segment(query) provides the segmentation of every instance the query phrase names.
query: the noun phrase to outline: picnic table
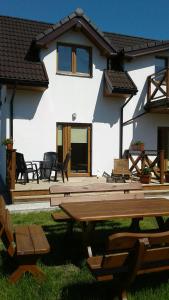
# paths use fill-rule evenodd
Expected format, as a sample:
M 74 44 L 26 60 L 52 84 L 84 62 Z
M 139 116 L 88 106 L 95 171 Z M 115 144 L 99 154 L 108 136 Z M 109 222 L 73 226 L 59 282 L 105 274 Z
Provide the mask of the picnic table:
M 77 221 L 86 222 L 114 219 L 117 218 L 141 218 L 148 217 L 169 216 L 169 200 L 162 198 L 146 198 L 148 199 L 142 198 L 144 199 L 131 199 L 102 201 L 80 202 L 72 202 L 62 203 L 58 206 L 62 209 L 72 218 Z
M 162 217 L 165 216 L 169 216 L 169 200 L 162 198 L 149 198 L 147 199 L 143 198 L 141 199 L 130 199 L 118 200 L 100 201 L 82 202 L 78 202 L 62 203 L 58 206 L 69 216 L 74 220 L 86 224 L 84 228 L 84 243 L 89 245 L 90 235 L 93 225 L 97 221 L 114 219 L 123 218 L 132 218 L 135 222 L 135 229 L 138 230 L 139 228 L 139 222 L 137 222 L 140 218 L 149 217 L 155 217 L 160 229 L 165 229 L 165 223 Z M 87 249 L 90 251 L 90 247 Z

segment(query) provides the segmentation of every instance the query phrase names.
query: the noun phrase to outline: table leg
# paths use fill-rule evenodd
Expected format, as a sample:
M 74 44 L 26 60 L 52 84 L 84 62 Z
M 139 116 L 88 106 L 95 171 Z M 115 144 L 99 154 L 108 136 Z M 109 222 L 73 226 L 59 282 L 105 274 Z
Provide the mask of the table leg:
M 165 222 L 165 230 L 169 230 L 169 218 L 167 218 L 167 220 Z
M 91 243 L 96 222 L 92 221 L 94 222 L 83 222 L 81 223 L 82 229 L 83 238 L 82 236 L 83 242 L 83 248 L 85 252 L 85 256 L 86 255 L 86 253 L 88 257 L 92 256 Z M 87 253 L 86 252 L 87 249 Z
M 130 226 L 130 230 L 135 232 L 140 231 L 140 227 L 139 223 L 142 219 L 143 221 L 143 218 L 132 218 L 132 221 Z
M 156 221 L 158 225 L 160 230 L 165 230 L 166 226 L 166 222 L 165 224 L 163 217 L 159 216 L 155 217 L 156 219 Z

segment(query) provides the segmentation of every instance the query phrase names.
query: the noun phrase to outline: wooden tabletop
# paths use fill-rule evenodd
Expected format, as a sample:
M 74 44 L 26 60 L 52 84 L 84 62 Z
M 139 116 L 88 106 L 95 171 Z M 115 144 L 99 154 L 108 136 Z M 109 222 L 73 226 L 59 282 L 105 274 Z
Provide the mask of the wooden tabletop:
M 69 216 L 78 221 L 88 221 L 105 220 L 117 218 L 137 218 L 142 217 L 165 216 L 169 215 L 169 200 L 162 198 L 149 198 L 145 199 L 136 199 L 116 200 L 87 202 L 67 203 L 63 203 L 59 205 Z

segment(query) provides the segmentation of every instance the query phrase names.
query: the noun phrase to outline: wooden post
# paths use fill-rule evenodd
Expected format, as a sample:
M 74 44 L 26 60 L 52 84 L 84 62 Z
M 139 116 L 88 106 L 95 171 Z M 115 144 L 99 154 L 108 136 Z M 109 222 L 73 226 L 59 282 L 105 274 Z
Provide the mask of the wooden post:
M 166 71 L 166 90 L 167 98 L 169 98 L 169 68 L 167 68 Z
M 160 158 L 160 184 L 164 184 L 164 150 L 160 150 L 160 154 L 159 152 Z
M 6 154 L 7 166 L 7 171 L 6 182 L 9 190 L 14 189 L 15 189 L 15 185 L 16 169 L 16 150 L 14 149 L 10 150 L 7 150 Z
M 141 173 L 143 169 L 144 169 L 145 165 L 145 152 L 143 149 L 143 152 L 142 150 L 140 154 L 141 158 Z
M 150 102 L 151 100 L 151 80 L 149 76 L 148 78 L 148 82 L 147 83 L 148 87 L 147 92 L 148 90 L 147 95 L 147 102 Z

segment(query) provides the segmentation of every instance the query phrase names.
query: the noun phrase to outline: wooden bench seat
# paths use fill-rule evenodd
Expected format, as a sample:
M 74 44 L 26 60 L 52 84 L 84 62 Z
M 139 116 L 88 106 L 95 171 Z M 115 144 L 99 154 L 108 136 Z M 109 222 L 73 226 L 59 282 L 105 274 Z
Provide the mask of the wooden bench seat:
M 92 256 L 87 259 L 87 263 L 89 268 L 98 281 L 106 280 L 115 280 L 118 276 L 118 285 L 116 280 L 115 289 L 119 288 L 118 289 L 119 296 L 123 299 L 127 299 L 126 290 L 131 284 L 134 280 L 137 275 L 148 273 L 158 272 L 166 270 L 169 270 L 169 231 L 164 232 L 154 233 L 119 233 L 111 235 L 108 239 L 108 243 L 104 254 L 100 256 Z
M 45 235 L 41 226 L 37 225 L 31 225 L 25 226 L 27 225 L 23 226 L 20 226 L 15 228 L 15 233 L 16 249 L 16 253 L 18 256 L 20 255 L 39 254 L 47 253 L 49 249 L 49 245 Z
M 9 280 L 10 282 L 15 283 L 25 272 L 29 272 L 38 279 L 44 279 L 44 274 L 40 268 L 36 265 L 37 261 L 40 256 L 49 252 L 50 251 L 50 247 L 44 232 L 40 225 L 25 225 L 16 227 L 15 230 L 13 230 L 9 211 L 5 208 L 5 204 L 1 195 L 0 198 L 0 236 L 3 243 L 9 255 L 10 256 L 17 260 L 18 266 L 16 270 L 10 275 Z

